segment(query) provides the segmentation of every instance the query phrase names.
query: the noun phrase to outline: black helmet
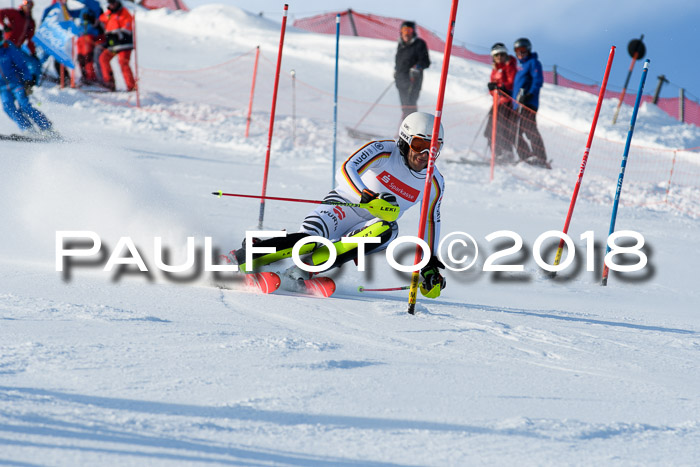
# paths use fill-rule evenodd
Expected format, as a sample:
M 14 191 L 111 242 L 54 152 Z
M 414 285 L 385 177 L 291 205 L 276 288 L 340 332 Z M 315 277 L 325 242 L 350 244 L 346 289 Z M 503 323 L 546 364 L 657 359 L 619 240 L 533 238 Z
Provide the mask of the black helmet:
M 410 21 L 406 20 L 408 21 L 403 21 L 400 27 L 400 29 L 404 27 L 409 27 L 415 30 L 415 23 L 414 21 Z
M 516 50 L 519 48 L 526 48 L 529 54 L 530 53 L 532 49 L 532 45 L 529 39 L 525 38 L 518 38 L 514 43 L 514 50 Z

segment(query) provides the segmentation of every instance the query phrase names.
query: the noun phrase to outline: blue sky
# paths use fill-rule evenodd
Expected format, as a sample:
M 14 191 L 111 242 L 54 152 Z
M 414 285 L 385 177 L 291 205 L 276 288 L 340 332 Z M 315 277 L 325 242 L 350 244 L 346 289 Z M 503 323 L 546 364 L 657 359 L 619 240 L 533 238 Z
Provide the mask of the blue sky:
M 546 70 L 556 64 L 560 73 L 570 79 L 586 83 L 601 82 L 611 44 L 618 47 L 609 82 L 611 89 L 622 89 L 631 61 L 626 49 L 629 41 L 643 34 L 650 66 L 644 93 L 653 94 L 658 81 L 657 76 L 663 74 L 671 81 L 662 88 L 662 97 L 677 97 L 681 86 L 685 88 L 687 97 L 697 100 L 700 96 L 700 60 L 696 57 L 700 44 L 700 0 L 595 0 L 583 1 L 559 0 L 499 1 L 497 7 L 491 2 L 477 2 L 461 0 L 455 30 L 455 41 L 478 53 L 487 53 L 494 42 L 505 42 L 511 51 L 513 40 L 523 36 L 530 39 Z M 326 12 L 342 11 L 351 8 L 356 11 L 413 20 L 444 37 L 447 30 L 451 0 L 416 1 L 378 0 L 289 0 L 289 20 Z M 270 19 L 281 19 L 284 1 L 258 0 L 184 0 L 191 7 L 213 2 L 234 5 L 254 13 L 262 12 Z M 641 61 L 636 64 L 628 89 L 636 92 L 641 74 Z

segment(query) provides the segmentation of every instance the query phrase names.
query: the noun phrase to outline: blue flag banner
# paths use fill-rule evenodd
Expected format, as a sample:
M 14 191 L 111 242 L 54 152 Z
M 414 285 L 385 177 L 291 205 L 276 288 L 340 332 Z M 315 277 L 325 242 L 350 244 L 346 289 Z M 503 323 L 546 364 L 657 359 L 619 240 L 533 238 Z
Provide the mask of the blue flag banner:
M 40 46 L 56 59 L 60 63 L 73 70 L 74 66 L 72 59 L 72 39 L 79 35 L 79 31 L 72 19 L 66 20 L 60 3 L 56 3 L 47 9 L 44 13 L 44 17 L 40 26 L 37 30 L 33 39 L 36 44 Z

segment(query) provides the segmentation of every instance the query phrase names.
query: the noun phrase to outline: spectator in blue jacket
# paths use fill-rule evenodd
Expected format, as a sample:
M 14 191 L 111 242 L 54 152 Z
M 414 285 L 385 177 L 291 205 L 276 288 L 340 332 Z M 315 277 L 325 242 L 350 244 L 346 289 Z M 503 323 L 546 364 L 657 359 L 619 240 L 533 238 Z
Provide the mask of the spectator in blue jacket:
M 551 168 L 548 163 L 542 138 L 537 128 L 536 115 L 539 105 L 539 95 L 543 82 L 543 72 L 542 65 L 538 58 L 537 53 L 533 52 L 530 40 L 526 38 L 520 38 L 514 42 L 514 49 L 518 62 L 517 72 L 514 79 L 513 90 L 514 103 L 513 108 L 519 112 L 519 123 L 515 143 L 520 159 L 530 164 L 543 167 Z
M 0 96 L 4 110 L 23 132 L 33 128 L 32 121 L 43 131 L 48 134 L 52 134 L 52 124 L 43 113 L 32 107 L 27 96 L 25 89 L 35 84 L 29 70 L 26 65 L 22 52 L 10 42 L 0 38 Z

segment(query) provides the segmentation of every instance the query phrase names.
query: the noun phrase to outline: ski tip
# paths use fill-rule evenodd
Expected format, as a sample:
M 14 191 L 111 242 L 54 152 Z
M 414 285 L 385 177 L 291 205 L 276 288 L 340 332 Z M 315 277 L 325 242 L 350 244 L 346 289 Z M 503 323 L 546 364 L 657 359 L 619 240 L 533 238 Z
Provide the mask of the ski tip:
M 270 294 L 277 290 L 281 284 L 281 279 L 276 273 L 270 272 L 261 272 L 259 273 L 252 273 L 245 276 L 246 285 L 252 288 L 257 288 L 262 294 Z

